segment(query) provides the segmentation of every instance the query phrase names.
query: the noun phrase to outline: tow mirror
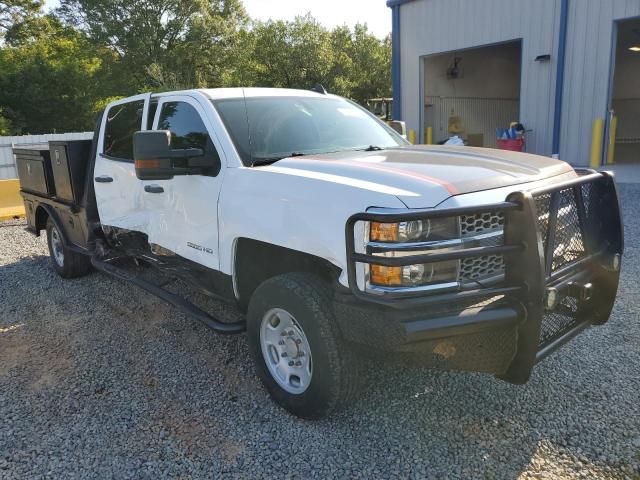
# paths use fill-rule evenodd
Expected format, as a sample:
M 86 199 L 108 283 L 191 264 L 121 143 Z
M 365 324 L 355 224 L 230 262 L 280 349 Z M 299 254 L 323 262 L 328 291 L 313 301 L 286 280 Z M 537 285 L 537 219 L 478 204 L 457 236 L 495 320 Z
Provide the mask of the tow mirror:
M 179 149 L 171 150 L 171 133 L 165 129 L 155 131 L 143 131 L 135 132 L 133 138 L 133 148 L 136 176 L 142 180 L 165 180 L 170 179 L 177 175 L 186 175 L 194 173 L 187 159 L 204 156 L 203 150 L 198 148 Z M 182 159 L 182 162 L 175 162 L 176 159 Z M 179 167 L 176 163 L 180 163 Z

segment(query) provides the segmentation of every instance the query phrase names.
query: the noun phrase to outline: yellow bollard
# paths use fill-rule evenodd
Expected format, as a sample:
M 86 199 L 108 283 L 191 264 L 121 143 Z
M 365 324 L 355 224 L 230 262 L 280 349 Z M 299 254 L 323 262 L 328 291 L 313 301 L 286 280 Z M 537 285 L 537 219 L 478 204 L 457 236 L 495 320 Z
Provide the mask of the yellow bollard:
M 433 131 L 432 127 L 427 127 L 425 130 L 425 143 L 428 145 L 432 145 L 433 143 Z
M 615 163 L 615 147 L 616 139 L 617 123 L 618 121 L 617 116 L 613 115 L 611 119 L 609 131 L 609 142 L 607 156 L 607 164 L 611 165 Z
M 411 129 L 408 132 L 408 140 L 411 144 L 415 144 L 416 142 L 416 134 L 415 130 Z
M 597 169 L 601 164 L 603 143 L 604 129 L 604 120 L 601 118 L 596 118 L 593 124 L 592 135 L 591 151 L 590 160 L 590 167 L 593 169 Z

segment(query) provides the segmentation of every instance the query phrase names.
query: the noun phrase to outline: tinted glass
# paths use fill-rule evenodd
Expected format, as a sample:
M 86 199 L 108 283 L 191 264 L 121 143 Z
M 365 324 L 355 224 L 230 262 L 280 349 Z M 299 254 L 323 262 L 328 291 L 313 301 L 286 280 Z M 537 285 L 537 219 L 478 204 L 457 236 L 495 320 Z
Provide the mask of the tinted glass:
M 133 134 L 141 129 L 142 117 L 144 104 L 144 100 L 140 100 L 111 107 L 108 112 L 106 122 L 104 137 L 104 144 L 103 148 L 104 154 L 125 160 L 133 160 Z
M 321 153 L 362 149 L 372 146 L 386 148 L 407 144 L 404 140 L 390 128 L 380 122 L 367 111 L 346 100 L 337 98 L 291 97 L 258 97 L 245 99 L 227 99 L 213 101 L 244 163 L 250 165 L 255 160 L 287 157 L 294 153 L 304 154 Z
M 199 114 L 195 108 L 189 104 L 184 102 L 171 102 L 163 104 L 157 130 L 170 130 L 172 139 L 171 145 L 173 149 L 199 148 L 206 150 L 208 146 L 209 138 L 207 130 Z

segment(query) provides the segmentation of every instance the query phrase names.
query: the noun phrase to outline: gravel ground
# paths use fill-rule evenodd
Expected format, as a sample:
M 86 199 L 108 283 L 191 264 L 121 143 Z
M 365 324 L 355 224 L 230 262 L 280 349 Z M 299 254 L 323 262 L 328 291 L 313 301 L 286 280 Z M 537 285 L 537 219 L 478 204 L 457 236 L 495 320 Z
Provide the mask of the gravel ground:
M 590 329 L 538 366 L 527 386 L 513 386 L 484 375 L 435 372 L 374 364 L 369 389 L 356 404 L 325 421 L 310 423 L 290 416 L 271 402 L 252 371 L 244 336 L 222 338 L 136 288 L 96 273 L 81 279 L 63 281 L 49 267 L 45 240 L 28 235 L 20 226 L 0 225 L 0 478 L 158 478 L 163 477 L 276 478 L 640 478 L 640 254 L 640 221 L 634 211 L 640 203 L 640 185 L 621 185 L 626 214 L 627 245 L 621 287 L 613 317 L 606 326 Z

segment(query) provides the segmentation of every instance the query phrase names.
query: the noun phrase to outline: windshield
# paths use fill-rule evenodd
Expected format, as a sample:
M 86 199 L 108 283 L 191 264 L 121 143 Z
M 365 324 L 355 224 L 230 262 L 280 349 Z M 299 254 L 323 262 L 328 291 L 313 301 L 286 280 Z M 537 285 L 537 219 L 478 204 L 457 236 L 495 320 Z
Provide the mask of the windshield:
M 407 144 L 405 140 L 392 129 L 378 120 L 367 111 L 345 99 L 330 97 L 326 98 L 308 97 L 256 97 L 213 100 L 214 105 L 219 113 L 229 133 L 244 164 L 251 165 L 293 156 L 363 149 L 381 149 Z

